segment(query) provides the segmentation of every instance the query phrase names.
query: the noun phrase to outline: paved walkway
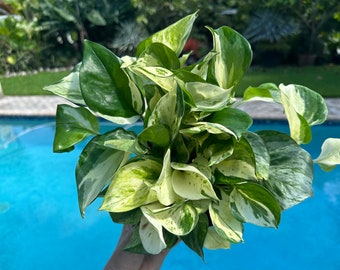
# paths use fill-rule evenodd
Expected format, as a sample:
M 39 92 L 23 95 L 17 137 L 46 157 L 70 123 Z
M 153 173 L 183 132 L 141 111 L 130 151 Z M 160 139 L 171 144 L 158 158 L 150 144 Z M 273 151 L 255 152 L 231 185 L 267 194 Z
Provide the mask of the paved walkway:
M 68 103 L 63 98 L 52 96 L 4 96 L 0 94 L 0 116 L 37 116 L 41 117 L 48 116 L 55 116 L 57 104 L 64 103 Z M 284 119 L 285 117 L 280 106 L 281 105 L 256 101 L 240 106 L 255 119 Z M 333 99 L 326 99 L 329 112 L 328 116 L 328 120 L 340 120 L 340 98 L 335 98 Z

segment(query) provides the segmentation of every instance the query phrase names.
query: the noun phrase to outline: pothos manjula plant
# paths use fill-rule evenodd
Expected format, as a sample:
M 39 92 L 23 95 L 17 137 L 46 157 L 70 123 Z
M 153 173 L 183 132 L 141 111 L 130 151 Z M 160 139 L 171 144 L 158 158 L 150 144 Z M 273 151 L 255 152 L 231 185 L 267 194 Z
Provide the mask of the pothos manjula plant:
M 243 226 L 246 222 L 265 227 L 278 227 L 281 211 L 296 205 L 312 194 L 313 164 L 318 162 L 324 170 L 332 170 L 339 162 L 340 143 L 338 139 L 329 139 L 324 142 L 320 156 L 315 160 L 300 146 L 311 141 L 311 126 L 323 123 L 327 117 L 327 108 L 323 98 L 317 93 L 303 86 L 268 83 L 246 89 L 242 99 L 235 99 L 235 88 L 251 64 L 252 50 L 247 40 L 234 30 L 226 26 L 215 29 L 208 27 L 213 39 L 212 49 L 196 64 L 186 65 L 189 54 L 181 53 L 198 14 L 194 13 L 143 40 L 138 46 L 135 57 L 119 57 L 103 46 L 86 40 L 82 62 L 77 65 L 72 72 L 58 83 L 44 88 L 71 101 L 76 106 L 64 104 L 57 106 L 56 129 L 53 148 L 55 152 L 70 152 L 75 145 L 88 137 L 92 137 L 83 149 L 76 167 L 76 179 L 80 212 L 84 217 L 86 208 L 99 197 L 103 197 L 100 209 L 109 212 L 114 222 L 133 225 L 134 233 L 126 249 L 131 252 L 157 254 L 166 248 L 171 248 L 179 239 L 203 258 L 203 249 L 229 248 L 231 243 L 243 242 Z M 250 132 L 253 119 L 238 106 L 253 100 L 260 100 L 281 104 L 290 128 L 290 135 L 273 130 Z M 99 129 L 103 120 L 115 123 L 114 129 L 102 134 Z M 130 129 L 133 122 L 141 125 L 140 133 Z

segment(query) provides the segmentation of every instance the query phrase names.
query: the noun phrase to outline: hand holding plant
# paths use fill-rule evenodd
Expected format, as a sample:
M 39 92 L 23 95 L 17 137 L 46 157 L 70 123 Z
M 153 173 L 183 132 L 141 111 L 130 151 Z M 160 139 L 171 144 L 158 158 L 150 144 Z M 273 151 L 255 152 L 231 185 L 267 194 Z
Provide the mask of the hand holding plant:
M 246 222 L 265 227 L 278 227 L 282 211 L 299 203 L 312 195 L 313 161 L 309 153 L 299 145 L 309 143 L 312 137 L 311 126 L 323 123 L 327 117 L 327 108 L 322 96 L 301 85 L 276 85 L 269 83 L 246 89 L 242 100 L 235 99 L 234 89 L 249 67 L 252 59 L 252 52 L 248 41 L 238 33 L 226 26 L 216 29 L 208 28 L 213 38 L 213 48 L 199 62 L 189 66 L 184 65 L 190 55 L 180 55 L 196 18 L 196 13 L 188 16 L 149 37 L 140 43 L 135 57 L 120 57 L 98 44 L 86 40 L 83 61 L 60 83 L 45 88 L 65 98 L 78 106 L 59 105 L 57 110 L 54 152 L 64 152 L 72 150 L 76 144 L 92 135 L 92 138 L 83 149 L 76 168 L 76 178 L 80 211 L 83 217 L 87 207 L 98 197 L 104 197 L 100 210 L 108 211 L 114 222 L 131 225 L 133 232 L 124 250 L 134 253 L 158 254 L 172 247 L 180 240 L 203 258 L 203 249 L 229 248 L 231 243 L 243 242 L 243 226 Z M 259 100 L 280 103 L 286 114 L 290 129 L 290 135 L 271 130 L 251 132 L 252 118 L 238 107 L 243 103 Z M 320 163 L 324 169 L 332 169 L 339 161 L 339 140 L 333 139 L 324 146 L 323 153 L 315 161 Z M 118 125 L 114 130 L 101 134 L 99 116 Z M 142 131 L 138 134 L 128 128 L 135 122 L 142 123 Z

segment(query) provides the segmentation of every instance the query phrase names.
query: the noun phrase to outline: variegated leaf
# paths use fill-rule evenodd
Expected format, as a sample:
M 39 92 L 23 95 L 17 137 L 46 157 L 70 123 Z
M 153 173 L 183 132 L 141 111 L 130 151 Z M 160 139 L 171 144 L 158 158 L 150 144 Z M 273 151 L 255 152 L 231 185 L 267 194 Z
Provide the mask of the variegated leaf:
M 141 159 L 127 164 L 120 168 L 115 175 L 104 197 L 100 210 L 105 210 L 111 212 L 121 212 L 128 211 L 146 204 L 157 201 L 157 195 L 151 188 L 158 179 L 163 165 L 159 162 L 151 159 Z
M 232 214 L 239 220 L 243 222 L 251 223 L 259 226 L 272 227 L 278 227 L 280 220 L 280 213 L 281 209 L 279 204 L 273 195 L 266 189 L 262 186 L 258 184 L 250 182 L 241 182 L 234 186 L 234 188 L 230 195 L 230 205 Z
M 166 244 L 164 238 L 161 224 L 159 223 L 150 216 L 143 211 L 144 216 L 142 216 L 139 227 L 139 233 L 142 244 L 145 250 L 150 254 L 159 254 L 162 250 L 166 248 Z
M 219 235 L 216 230 L 215 227 L 212 226 L 208 228 L 208 230 L 204 243 L 204 247 L 208 249 L 214 250 L 219 249 L 229 249 L 231 244 L 229 241 Z
M 289 124 L 291 136 L 298 144 L 304 143 L 308 143 L 311 141 L 312 137 L 310 126 L 323 123 L 327 118 L 328 111 L 324 100 L 321 95 L 313 91 L 308 88 L 303 86 L 290 84 L 286 86 L 282 84 L 279 87 L 281 91 L 281 99 Z M 309 108 L 313 108 L 312 110 Z
M 264 140 L 270 156 L 270 160 L 269 177 L 267 181 L 263 181 L 263 185 L 274 194 L 274 195 L 279 202 L 282 209 L 286 209 L 297 204 L 309 197 L 313 194 L 312 188 L 313 172 L 313 162 L 309 153 L 303 149 L 293 140 L 288 135 L 275 131 L 260 131 L 256 133 Z
M 313 161 L 318 164 L 319 164 L 321 168 L 325 171 L 330 171 L 335 168 L 335 166 L 340 164 L 340 139 L 333 138 L 329 138 L 324 141 L 324 142 L 322 146 L 320 155 Z
M 255 173 L 257 178 L 263 180 L 269 179 L 268 178 L 269 174 L 270 158 L 269 153 L 262 138 L 255 133 L 249 132 L 248 132 L 244 134 L 244 137 L 250 145 L 252 154 L 254 156 L 255 166 Z
M 232 29 L 226 26 L 222 26 L 221 28 L 215 29 L 208 28 L 211 32 L 213 36 L 213 50 L 217 53 L 215 57 L 212 62 L 212 67 L 214 76 L 219 86 L 226 89 L 229 89 L 237 85 L 249 67 L 252 59 L 252 51 L 249 42 L 241 35 Z
M 78 105 L 85 105 L 85 103 L 80 89 L 79 80 L 79 70 L 80 66 L 80 62 L 72 71 L 71 73 L 63 78 L 58 82 L 56 84 L 48 85 L 50 86 L 46 86 L 42 89 L 49 91 L 70 101 Z
M 199 215 L 196 210 L 191 204 L 184 201 L 179 201 L 171 206 L 165 207 L 161 204 L 157 202 L 158 203 L 149 204 L 142 207 L 142 210 L 145 215 L 150 216 L 160 224 L 168 231 L 175 235 L 181 236 L 186 235 L 192 231 L 196 225 L 198 221 Z
M 158 199 L 159 202 L 166 206 L 168 206 L 172 204 L 179 198 L 178 196 L 174 191 L 172 183 L 172 176 L 173 170 L 170 163 L 171 162 L 170 157 L 170 149 L 168 149 L 164 157 L 162 170 L 159 179 L 156 184 L 153 188 L 155 191 L 157 195 Z
M 218 199 L 218 198 L 209 179 L 202 172 L 192 165 L 176 163 L 172 163 L 171 165 L 174 170 L 172 177 L 173 189 L 180 197 L 191 200 L 197 200 L 210 198 L 214 199 Z
M 229 196 L 225 192 L 221 191 L 222 199 L 217 201 L 212 202 L 209 208 L 209 213 L 214 227 L 216 231 L 222 238 L 226 240 L 234 243 L 243 242 L 243 223 L 238 220 L 232 215 L 229 204 Z
M 171 25 L 160 31 L 155 33 L 143 41 L 138 45 L 136 53 L 138 57 L 151 43 L 159 42 L 165 45 L 171 49 L 175 52 L 178 57 L 182 51 L 186 41 L 189 36 L 194 22 L 197 16 L 197 12 L 185 17 L 176 22 Z
M 191 95 L 194 101 L 195 105 L 196 106 L 191 109 L 194 110 L 212 112 L 220 110 L 226 107 L 230 100 L 230 90 L 227 90 L 215 85 L 207 83 L 201 82 L 190 82 L 185 84 L 185 87 Z

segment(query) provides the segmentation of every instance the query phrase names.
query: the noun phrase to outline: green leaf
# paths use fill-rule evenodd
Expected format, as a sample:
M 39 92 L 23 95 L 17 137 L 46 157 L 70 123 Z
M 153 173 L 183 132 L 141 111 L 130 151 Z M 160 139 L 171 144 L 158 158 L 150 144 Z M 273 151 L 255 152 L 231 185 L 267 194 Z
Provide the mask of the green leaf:
M 327 138 L 322 145 L 320 155 L 313 161 L 316 163 L 325 171 L 327 172 L 333 170 L 336 166 L 340 164 L 340 139 L 332 138 Z
M 171 167 L 171 162 L 170 149 L 168 149 L 164 157 L 162 170 L 158 180 L 155 186 L 154 185 L 154 189 L 157 195 L 158 199 L 159 202 L 166 206 L 168 206 L 172 204 L 179 198 L 175 192 L 174 192 L 172 184 L 172 176 L 173 170 Z
M 216 112 L 207 120 L 213 123 L 218 123 L 231 130 L 237 135 L 237 138 L 241 138 L 242 134 L 246 132 L 252 124 L 253 122 L 252 118 L 245 112 L 241 110 L 234 108 L 227 108 Z
M 142 213 L 139 207 L 135 209 L 129 211 L 116 213 L 115 212 L 111 212 L 109 213 L 111 218 L 113 222 L 123 224 L 138 224 L 140 221 L 142 214 Z
M 146 251 L 150 254 L 158 254 L 163 250 L 166 248 L 166 243 L 163 234 L 162 227 L 160 223 L 157 222 L 159 221 L 151 216 L 153 215 L 149 215 L 149 212 L 142 207 L 142 209 L 144 216 L 142 216 L 139 228 L 139 235 L 143 246 Z
M 222 199 L 217 201 L 212 202 L 209 208 L 209 212 L 211 219 L 213 225 L 218 235 L 224 239 L 233 243 L 243 242 L 243 223 L 236 219 L 232 214 L 229 204 L 229 196 L 225 192 L 221 191 Z
M 264 142 L 260 136 L 255 133 L 251 132 L 244 133 L 244 137 L 250 145 L 252 154 L 254 156 L 255 164 L 255 173 L 257 178 L 262 180 L 266 180 L 269 176 L 270 156 Z
M 146 145 L 149 143 L 155 144 L 159 146 L 164 147 L 169 146 L 170 142 L 170 138 L 169 129 L 164 126 L 165 125 L 156 124 L 143 129 L 141 132 L 138 136 L 138 140 L 142 143 Z
M 217 111 L 225 108 L 230 101 L 230 90 L 226 90 L 220 87 L 208 83 L 198 82 L 190 82 L 185 84 L 185 87 L 191 95 L 194 101 L 195 107 L 191 109 L 193 110 L 212 112 Z
M 210 79 L 208 75 L 209 74 L 209 70 L 211 63 L 211 62 L 216 56 L 217 52 L 213 51 L 209 51 L 203 58 L 203 59 L 196 63 L 194 65 L 190 67 L 190 71 L 200 77 L 205 81 L 210 81 Z
M 175 154 L 174 155 L 174 161 L 177 162 L 182 163 L 186 163 L 189 161 L 190 157 L 189 149 L 188 148 L 184 141 L 185 139 L 182 134 L 178 134 L 172 144 L 172 149 Z
M 144 159 L 139 159 L 133 160 L 119 169 L 114 176 L 108 189 L 104 197 L 104 200 L 99 210 L 105 210 L 111 212 L 121 212 L 128 211 L 157 200 L 157 196 L 151 188 L 158 179 L 161 172 L 162 164 L 155 160 L 146 158 Z
M 239 142 L 234 142 L 233 149 L 233 154 L 229 157 L 215 166 L 225 176 L 241 178 L 249 180 L 257 180 L 256 174 L 256 170 L 255 157 L 252 149 L 247 140 L 242 137 Z
M 233 151 L 234 151 L 233 142 L 232 140 L 220 140 L 214 136 L 213 136 L 211 140 L 208 141 L 206 146 L 204 148 L 203 152 L 204 156 L 209 162 L 209 166 L 211 166 L 217 164 L 221 162 L 232 155 Z
M 281 103 L 280 91 L 278 87 L 275 84 L 271 83 L 264 83 L 257 87 L 255 87 L 249 86 L 245 91 L 243 97 L 243 101 L 257 100 L 269 102 L 276 102 Z
M 91 135 L 95 135 L 99 133 L 99 124 L 97 119 L 91 112 L 84 108 L 80 107 L 76 108 L 65 104 L 61 104 L 57 106 L 56 121 L 56 129 L 53 146 L 53 152 L 63 152 L 73 150 L 75 144 L 79 143 L 86 138 Z
M 137 63 L 151 67 L 163 67 L 170 70 L 174 70 L 179 68 L 180 64 L 177 56 L 174 51 L 173 51 L 168 47 L 165 45 L 161 43 L 151 43 L 147 48 L 140 56 Z
M 80 64 L 78 64 L 73 70 L 70 74 L 61 79 L 60 81 L 55 84 L 49 85 L 50 86 L 46 86 L 42 89 L 49 91 L 70 101 L 76 104 L 81 105 L 85 105 L 82 94 L 80 89 L 79 80 L 79 72 Z
M 148 253 L 143 246 L 139 231 L 140 226 L 134 226 L 133 229 L 132 235 L 129 241 L 125 247 L 124 246 L 124 251 L 127 251 L 132 253 L 143 254 L 148 254 Z M 140 216 L 139 219 L 143 219 L 144 217 Z
M 193 230 L 196 225 L 198 221 L 199 216 L 195 208 L 191 204 L 184 201 L 180 201 L 170 206 L 166 207 L 159 203 L 155 203 L 146 205 L 141 208 L 144 214 L 147 218 L 152 217 L 152 219 L 156 220 L 158 224 L 161 224 L 166 230 L 175 235 L 181 236 L 189 234 Z
M 229 249 L 230 247 L 230 242 L 224 238 L 221 237 L 217 232 L 215 228 L 215 227 L 212 226 L 208 228 L 208 232 L 205 239 L 204 243 L 204 247 L 208 249 L 214 250 L 217 249 Z
M 310 128 L 310 126 L 323 123 L 327 118 L 328 111 L 324 100 L 321 95 L 313 91 L 306 87 L 298 85 L 286 85 L 281 84 L 279 87 L 281 91 L 281 96 L 282 104 L 284 108 L 289 124 L 291 136 L 298 144 L 305 143 L 309 143 L 312 138 L 312 134 Z M 313 108 L 312 110 L 309 108 Z
M 171 138 L 170 136 L 171 141 L 174 139 L 178 132 L 179 127 L 184 113 L 184 103 L 183 94 L 178 85 L 176 88 L 169 92 L 160 99 L 156 105 L 150 116 L 148 120 L 147 127 L 155 125 L 162 125 L 168 128 Z
M 106 115 L 112 118 L 116 116 L 118 124 L 120 118 L 126 119 L 130 119 L 135 122 L 138 115 L 133 108 L 131 91 L 129 85 L 129 79 L 120 67 L 122 61 L 110 51 L 104 47 L 98 44 L 89 41 L 85 41 L 85 50 L 79 76 L 80 86 L 84 100 L 90 109 L 103 115 Z
M 261 131 L 256 133 L 264 140 L 270 156 L 270 161 L 269 176 L 268 180 L 262 182 L 267 189 L 271 191 L 279 202 L 282 209 L 286 209 L 299 203 L 312 195 L 313 165 L 312 159 L 309 153 L 303 149 L 293 140 L 288 135 L 275 131 Z
M 189 36 L 194 22 L 197 16 L 197 12 L 187 16 L 178 21 L 162 30 L 152 35 L 143 41 L 138 45 L 136 55 L 138 56 L 152 43 L 161 42 L 175 52 L 178 57 L 182 51 L 187 39 Z
M 217 123 L 203 122 L 198 122 L 190 124 L 194 127 L 192 127 L 182 129 L 179 131 L 183 134 L 195 134 L 203 132 L 207 132 L 211 134 L 229 134 L 237 138 L 237 136 L 234 132 L 223 125 Z
M 230 205 L 232 214 L 239 220 L 243 222 L 251 223 L 259 226 L 272 227 L 277 227 L 280 221 L 281 211 L 279 204 L 275 198 L 267 189 L 260 185 L 256 183 L 247 182 L 243 182 L 236 185 L 230 195 Z
M 83 150 L 79 158 L 76 169 L 76 179 L 78 194 L 78 200 L 81 214 L 84 218 L 85 210 L 111 180 L 113 176 L 121 165 L 124 164 L 128 157 L 128 153 L 114 149 L 101 147 L 95 141 L 100 140 L 100 136 L 95 136 L 86 146 Z
M 131 66 L 130 69 L 131 71 L 139 76 L 144 77 L 150 80 L 159 86 L 163 89 L 168 92 L 172 90 L 175 83 L 175 80 L 173 72 L 165 68 L 161 67 L 153 67 L 139 66 L 135 65 L 137 66 Z
M 173 188 L 176 193 L 181 197 L 185 199 L 193 200 L 208 199 L 206 198 L 218 199 L 217 195 L 216 195 L 212 185 L 208 178 L 199 170 L 195 167 L 193 165 L 176 163 L 173 162 L 171 165 L 174 170 L 172 177 Z
M 212 61 L 212 72 L 219 86 L 226 89 L 229 89 L 237 85 L 245 73 L 248 69 L 252 60 L 252 53 L 250 45 L 246 39 L 241 35 L 232 29 L 226 26 L 224 26 L 214 30 L 208 27 L 211 32 L 213 36 L 213 50 L 217 53 L 215 57 Z
M 129 131 L 122 128 L 118 128 L 116 129 L 108 132 L 103 135 L 100 136 L 96 142 L 96 143 L 105 147 L 136 154 L 142 154 L 146 152 L 139 146 L 136 133 L 133 131 Z
M 181 238 L 186 245 L 195 252 L 203 259 L 204 259 L 204 255 L 203 248 L 204 243 L 208 230 L 209 221 L 207 215 L 205 214 L 201 214 L 200 213 L 198 222 L 195 228 L 188 234 L 181 237 Z

